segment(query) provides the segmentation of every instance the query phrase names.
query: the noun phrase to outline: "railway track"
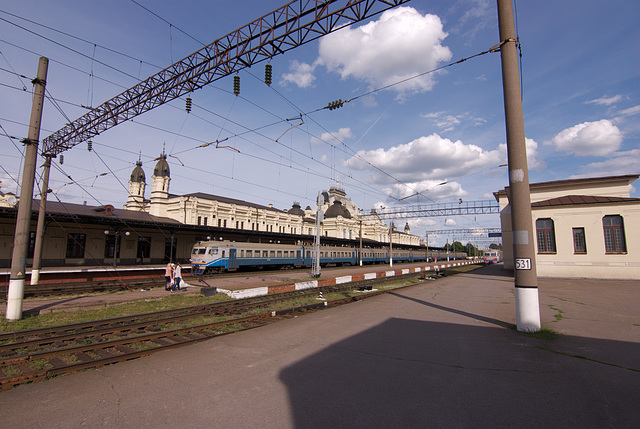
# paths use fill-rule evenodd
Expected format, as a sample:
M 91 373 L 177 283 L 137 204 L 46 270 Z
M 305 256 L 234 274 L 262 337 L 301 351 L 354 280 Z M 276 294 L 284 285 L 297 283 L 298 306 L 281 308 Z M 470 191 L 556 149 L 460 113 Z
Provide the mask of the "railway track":
M 301 313 L 339 305 L 374 296 L 389 291 L 422 283 L 415 274 L 334 285 L 303 291 L 289 292 L 163 311 L 88 322 L 0 334 L 0 390 L 6 390 L 21 384 L 38 381 L 65 374 L 138 358 L 166 349 L 191 344 L 231 333 L 263 326 Z M 409 282 L 403 286 L 393 287 L 387 286 L 400 281 Z M 327 300 L 317 301 L 321 294 Z

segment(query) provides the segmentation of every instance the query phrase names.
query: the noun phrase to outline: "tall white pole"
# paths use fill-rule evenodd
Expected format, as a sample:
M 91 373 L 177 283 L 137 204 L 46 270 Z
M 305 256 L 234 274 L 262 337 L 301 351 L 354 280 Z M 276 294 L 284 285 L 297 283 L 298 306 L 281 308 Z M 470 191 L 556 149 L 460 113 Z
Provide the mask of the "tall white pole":
M 34 81 L 34 91 L 28 137 L 24 141 L 26 146 L 21 190 L 16 223 L 13 252 L 6 311 L 6 320 L 13 321 L 21 319 L 26 275 L 26 261 L 28 254 L 28 246 L 30 235 L 31 214 L 37 155 L 46 82 L 48 67 L 48 59 L 40 56 L 37 77 Z
M 509 190 L 508 195 L 511 212 L 515 274 L 516 308 L 517 330 L 527 332 L 536 332 L 541 330 L 538 288 L 529 182 L 526 147 L 517 46 L 513 12 L 512 0 L 497 0 L 498 10 L 501 60 L 502 68 L 509 177 Z

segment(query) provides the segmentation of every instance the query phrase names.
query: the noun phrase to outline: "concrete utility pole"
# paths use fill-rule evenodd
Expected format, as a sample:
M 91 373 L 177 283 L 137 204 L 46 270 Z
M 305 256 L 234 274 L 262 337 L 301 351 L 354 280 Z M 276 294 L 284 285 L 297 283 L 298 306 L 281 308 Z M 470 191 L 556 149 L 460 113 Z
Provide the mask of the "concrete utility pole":
M 37 285 L 39 282 L 39 277 L 41 264 L 43 241 L 45 232 L 44 230 L 46 214 L 46 209 L 47 195 L 49 191 L 48 186 L 51 163 L 51 156 L 46 156 L 45 159 L 41 194 L 40 199 L 39 213 L 38 217 L 34 252 L 30 285 Z
M 28 248 L 30 232 L 31 212 L 39 138 L 48 66 L 48 58 L 40 57 L 37 76 L 34 80 L 34 91 L 28 136 L 23 142 L 26 146 L 23 173 L 14 240 L 14 244 L 6 311 L 6 320 L 13 321 L 21 319 L 26 275 L 26 261 L 28 254 Z
M 508 195 L 511 208 L 511 217 L 513 236 L 513 248 L 515 267 L 516 316 L 518 331 L 536 332 L 541 330 L 536 264 L 533 235 L 532 218 L 526 148 L 520 81 L 519 77 L 517 45 L 512 4 L 512 0 L 497 0 L 498 10 L 500 40 L 502 44 L 500 49 L 501 55 L 505 112 L 510 195 Z

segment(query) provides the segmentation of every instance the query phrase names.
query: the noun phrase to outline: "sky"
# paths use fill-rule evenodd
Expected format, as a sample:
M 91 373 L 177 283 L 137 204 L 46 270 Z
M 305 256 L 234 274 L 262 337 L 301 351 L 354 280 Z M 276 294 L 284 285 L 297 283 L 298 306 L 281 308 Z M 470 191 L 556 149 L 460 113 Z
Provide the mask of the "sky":
M 51 200 L 81 204 L 123 206 L 127 201 L 129 176 L 139 158 L 143 162 L 150 197 L 151 177 L 157 157 L 165 151 L 171 170 L 170 194 L 204 192 L 288 210 L 294 202 L 313 207 L 318 193 L 338 184 L 365 214 L 374 208 L 432 207 L 436 204 L 493 200 L 493 194 L 508 185 L 504 112 L 500 53 L 479 54 L 499 43 L 496 0 L 414 0 L 361 22 L 351 25 L 271 59 L 273 84 L 264 84 L 264 62 L 240 71 L 240 95 L 233 94 L 233 76 L 226 76 L 190 94 L 194 104 L 187 113 L 183 96 L 93 137 L 91 152 L 83 142 L 54 160 L 49 187 Z M 41 140 L 93 108 L 213 41 L 284 5 L 285 1 L 258 0 L 210 1 L 118 0 L 107 2 L 24 0 L 0 5 L 0 191 L 17 193 L 22 174 L 24 146 L 32 103 L 32 83 L 40 55 L 50 59 L 43 114 Z M 524 117 L 530 182 L 640 173 L 640 4 L 635 0 L 519 0 L 515 3 L 520 59 Z M 428 231 L 499 227 L 499 216 L 495 214 L 407 219 L 413 234 L 424 236 Z M 430 234 L 430 243 L 469 238 Z M 321 109 L 337 99 L 349 101 L 336 110 Z M 638 182 L 631 186 L 631 197 L 640 197 Z M 399 219 L 394 222 L 402 227 L 407 220 Z

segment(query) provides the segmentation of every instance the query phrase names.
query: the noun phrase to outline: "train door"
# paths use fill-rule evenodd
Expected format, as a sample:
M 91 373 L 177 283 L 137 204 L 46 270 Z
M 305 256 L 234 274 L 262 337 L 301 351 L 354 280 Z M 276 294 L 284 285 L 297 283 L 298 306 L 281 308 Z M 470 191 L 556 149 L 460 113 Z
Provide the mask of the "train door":
M 301 250 L 296 250 L 296 256 L 295 265 L 296 267 L 300 267 L 302 265 L 301 256 Z
M 237 257 L 237 249 L 233 248 L 229 249 L 228 269 L 231 270 L 236 270 L 238 267 L 237 260 L 236 255 Z
M 304 263 L 305 267 L 310 267 L 311 265 L 311 260 L 312 260 L 311 256 L 311 252 L 310 250 L 306 250 L 306 257 Z

